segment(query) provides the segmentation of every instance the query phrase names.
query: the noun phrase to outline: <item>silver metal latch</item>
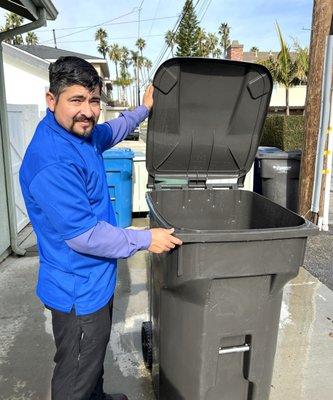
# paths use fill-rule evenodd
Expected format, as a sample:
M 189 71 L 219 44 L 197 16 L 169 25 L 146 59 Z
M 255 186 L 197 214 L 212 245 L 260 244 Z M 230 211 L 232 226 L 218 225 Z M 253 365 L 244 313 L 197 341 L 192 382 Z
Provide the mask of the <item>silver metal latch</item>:
M 233 185 L 237 184 L 238 179 L 236 178 L 226 178 L 222 179 L 207 179 L 206 183 L 208 184 L 206 185 L 218 185 L 220 186 L 225 185 L 223 186 L 229 185 Z
M 250 345 L 246 344 L 245 345 L 229 347 L 221 348 L 220 346 L 219 350 L 219 354 L 226 354 L 233 353 L 246 352 L 250 350 Z

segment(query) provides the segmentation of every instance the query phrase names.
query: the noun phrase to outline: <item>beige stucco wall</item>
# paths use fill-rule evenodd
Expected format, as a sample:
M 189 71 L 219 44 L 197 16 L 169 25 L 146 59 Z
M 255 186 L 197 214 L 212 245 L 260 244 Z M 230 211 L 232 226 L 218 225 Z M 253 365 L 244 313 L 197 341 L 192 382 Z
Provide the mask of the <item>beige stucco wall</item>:
M 300 85 L 298 86 L 294 86 L 289 89 L 289 106 L 304 106 L 306 97 L 306 85 Z M 285 100 L 286 92 L 285 87 L 281 85 L 275 84 L 274 85 L 270 105 L 271 106 L 286 106 L 286 98 Z

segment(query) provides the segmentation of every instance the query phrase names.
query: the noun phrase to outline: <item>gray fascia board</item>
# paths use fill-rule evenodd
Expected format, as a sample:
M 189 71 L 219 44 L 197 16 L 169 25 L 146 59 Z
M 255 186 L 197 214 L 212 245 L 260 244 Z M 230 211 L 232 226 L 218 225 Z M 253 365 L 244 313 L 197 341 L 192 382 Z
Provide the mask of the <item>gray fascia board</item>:
M 39 8 L 41 7 L 45 8 L 48 20 L 54 20 L 57 18 L 58 12 L 52 1 L 48 0 L 32 0 L 35 5 Z
M 32 0 L 20 0 L 20 1 L 24 7 L 28 10 L 35 20 L 38 19 L 38 11 L 35 4 Z
M 0 8 L 3 8 L 11 12 L 13 12 L 29 20 L 33 21 L 38 19 L 38 8 L 44 8 L 46 12 L 46 16 L 47 20 L 55 20 L 58 14 L 58 12 L 51 0 L 20 0 L 20 3 L 13 2 L 4 0 L 0 0 Z
M 16 35 L 20 35 L 36 29 L 37 29 L 42 26 L 46 26 L 46 12 L 45 8 L 39 8 L 38 11 L 39 17 L 38 19 L 21 26 L 4 31 L 0 32 L 0 42 L 1 42 L 8 38 L 13 37 Z
M 8 11 L 11 12 L 15 13 L 27 19 L 31 20 L 35 20 L 37 18 L 34 18 L 30 11 L 22 5 L 17 3 L 15 3 L 8 1 L 0 0 L 0 8 L 3 8 Z

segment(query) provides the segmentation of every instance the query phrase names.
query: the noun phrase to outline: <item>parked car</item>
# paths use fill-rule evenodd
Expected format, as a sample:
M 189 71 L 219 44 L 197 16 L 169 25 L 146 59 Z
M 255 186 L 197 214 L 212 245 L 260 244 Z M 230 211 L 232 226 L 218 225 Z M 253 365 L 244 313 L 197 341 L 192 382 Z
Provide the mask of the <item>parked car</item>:
M 124 139 L 126 140 L 131 140 L 138 141 L 140 136 L 141 131 L 140 126 L 138 127 L 131 133 Z

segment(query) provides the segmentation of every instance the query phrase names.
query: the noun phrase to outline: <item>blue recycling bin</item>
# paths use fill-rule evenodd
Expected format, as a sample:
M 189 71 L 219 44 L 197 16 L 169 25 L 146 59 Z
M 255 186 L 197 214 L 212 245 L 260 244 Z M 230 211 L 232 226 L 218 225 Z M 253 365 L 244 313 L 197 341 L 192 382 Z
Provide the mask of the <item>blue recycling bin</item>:
M 134 154 L 130 148 L 118 148 L 106 151 L 103 155 L 104 163 L 109 191 L 110 200 L 111 200 L 116 217 L 117 223 L 118 226 L 124 228 L 130 226 L 132 222 L 132 178 L 133 160 Z

